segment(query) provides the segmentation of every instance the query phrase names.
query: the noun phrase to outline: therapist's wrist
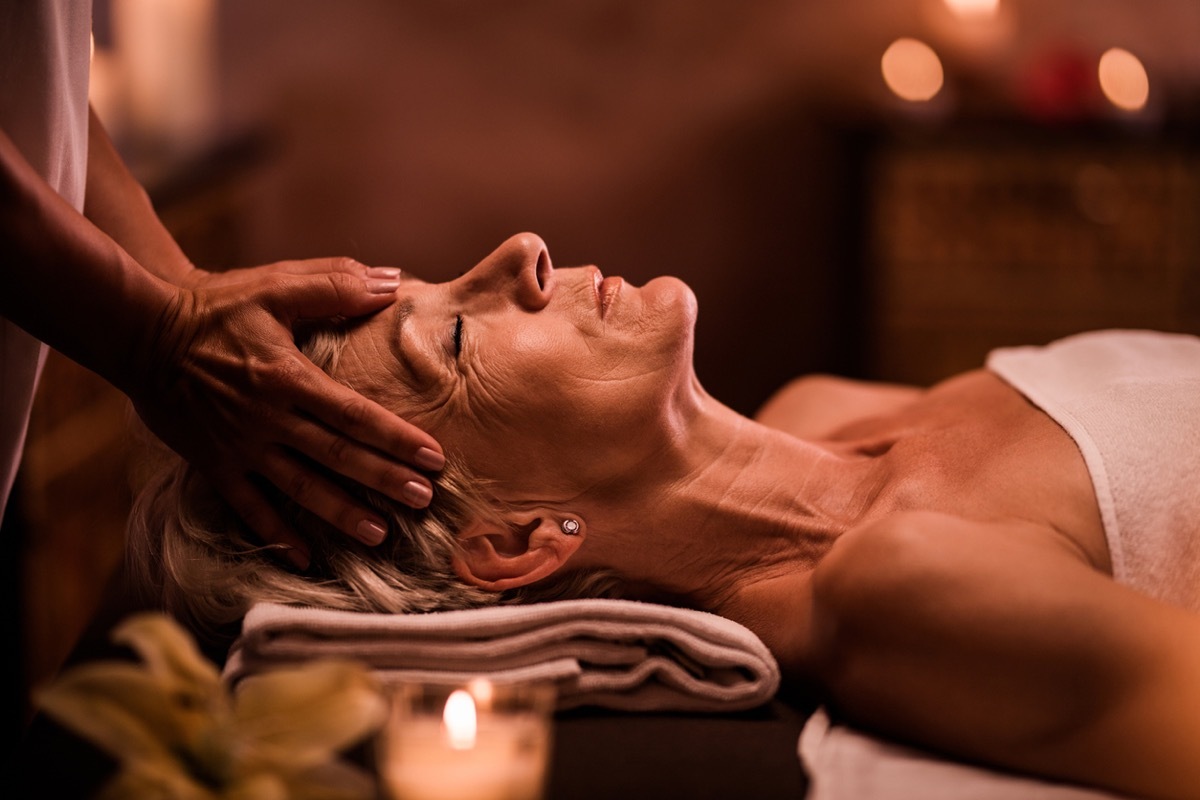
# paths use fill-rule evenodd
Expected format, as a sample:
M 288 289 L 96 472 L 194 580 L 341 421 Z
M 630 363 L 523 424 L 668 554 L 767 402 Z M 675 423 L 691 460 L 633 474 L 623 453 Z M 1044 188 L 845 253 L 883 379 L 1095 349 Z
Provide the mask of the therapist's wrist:
M 107 370 L 97 370 L 137 404 L 146 394 L 154 392 L 169 384 L 180 360 L 185 357 L 188 345 L 187 326 L 183 323 L 195 314 L 198 303 L 195 292 L 145 273 L 140 285 L 132 292 L 124 309 L 122 322 L 117 325 L 110 352 L 113 358 Z

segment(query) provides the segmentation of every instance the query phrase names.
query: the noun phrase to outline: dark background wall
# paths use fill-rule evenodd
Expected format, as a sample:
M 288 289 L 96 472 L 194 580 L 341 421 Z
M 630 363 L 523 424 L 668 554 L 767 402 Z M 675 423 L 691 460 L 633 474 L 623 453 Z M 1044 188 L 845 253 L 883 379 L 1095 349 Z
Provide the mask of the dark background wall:
M 220 22 L 227 48 L 221 64 L 228 125 L 266 126 L 283 138 L 283 150 L 246 257 L 260 261 L 282 253 L 347 252 L 372 263 L 399 264 L 435 281 L 458 274 L 513 232 L 530 229 L 544 236 L 558 265 L 593 264 L 638 283 L 660 274 L 676 274 L 694 285 L 701 303 L 697 364 L 703 381 L 719 397 L 748 412 L 784 379 L 807 369 L 837 367 L 835 294 L 840 242 L 832 237 L 851 189 L 837 165 L 844 147 L 808 106 L 802 65 L 803 23 L 785 3 L 604 2 L 432 3 L 357 2 L 343 5 L 332 20 L 322 3 L 266 3 L 230 6 Z
M 931 138 L 966 127 L 1011 129 L 1010 142 L 1052 132 L 1069 148 L 1106 130 L 1156 144 L 1170 125 L 1200 115 L 1200 7 L 1189 0 L 1058 2 L 1002 1 L 995 17 L 957 18 L 941 0 L 758 0 L 572 0 L 414 2 L 291 0 L 175 0 L 211 10 L 214 96 L 204 117 L 209 146 L 247 134 L 266 136 L 269 146 L 254 170 L 243 168 L 225 202 L 225 236 L 208 230 L 188 241 L 196 260 L 242 264 L 318 254 L 348 254 L 370 263 L 399 265 L 433 281 L 455 276 L 512 233 L 529 229 L 544 236 L 558 265 L 594 264 L 637 283 L 666 272 L 687 279 L 701 300 L 696 369 L 711 393 L 747 414 L 789 376 L 819 370 L 868 375 L 890 372 L 872 346 L 870 292 L 878 280 L 871 208 L 879 183 L 878 149 L 913 136 Z M 947 71 L 946 87 L 931 104 L 908 104 L 889 94 L 880 76 L 879 55 L 898 36 L 916 36 L 936 48 Z M 1136 51 L 1153 77 L 1152 103 L 1139 115 L 1116 115 L 1095 88 L 1094 61 L 1113 44 Z M 118 107 L 113 124 L 137 157 L 136 120 L 121 119 Z M 119 23 L 100 33 L 106 51 L 122 54 Z

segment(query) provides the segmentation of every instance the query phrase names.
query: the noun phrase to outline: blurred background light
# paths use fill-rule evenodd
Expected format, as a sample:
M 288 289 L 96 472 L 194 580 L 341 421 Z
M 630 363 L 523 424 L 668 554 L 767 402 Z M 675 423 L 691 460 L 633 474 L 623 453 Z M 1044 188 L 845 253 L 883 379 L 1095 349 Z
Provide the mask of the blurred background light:
M 945 5 L 956 15 L 962 17 L 988 17 L 995 16 L 999 7 L 999 0 L 944 0 Z
M 903 99 L 915 102 L 927 101 L 934 97 L 943 86 L 944 74 L 941 61 L 931 47 L 915 39 L 905 37 L 896 40 L 886 50 L 880 63 L 884 80 L 891 91 Z
M 1129 51 L 1114 47 L 1105 52 L 1100 58 L 1098 72 L 1100 86 L 1106 98 L 1114 105 L 1126 111 L 1138 111 L 1145 107 L 1149 94 L 1149 78 L 1141 61 Z

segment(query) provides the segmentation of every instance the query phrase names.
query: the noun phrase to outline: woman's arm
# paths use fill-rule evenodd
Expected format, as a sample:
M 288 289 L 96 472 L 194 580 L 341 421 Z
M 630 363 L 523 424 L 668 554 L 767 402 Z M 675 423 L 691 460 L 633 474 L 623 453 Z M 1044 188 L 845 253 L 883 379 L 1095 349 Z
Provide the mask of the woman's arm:
M 130 172 L 116 150 L 94 110 L 89 109 L 87 188 L 85 198 L 84 215 L 147 271 L 177 286 L 186 286 L 194 267 L 159 219 L 144 188 Z
M 440 468 L 440 448 L 431 437 L 326 376 L 299 353 L 292 341 L 292 327 L 299 319 L 364 315 L 393 303 L 397 281 L 376 279 L 363 265 L 332 259 L 243 272 L 224 282 L 205 282 L 188 289 L 175 284 L 191 267 L 156 218 L 147 198 L 116 158 L 101 130 L 93 138 L 98 162 L 89 170 L 86 205 L 93 218 L 81 216 L 38 176 L 6 135 L 0 130 L 0 314 L 103 377 L 128 394 L 151 429 L 179 453 L 198 466 L 249 525 L 267 541 L 291 546 L 293 559 L 303 566 L 305 544 L 285 525 L 256 483 L 263 478 L 343 531 L 374 544 L 386 531 L 377 515 L 317 473 L 309 459 L 409 504 L 426 505 L 430 483 L 412 467 Z M 121 244 L 156 265 L 150 270 Z M 112 226 L 116 240 L 95 223 Z
M 979 523 L 932 513 L 904 513 L 845 535 L 813 574 L 815 672 L 836 711 L 858 726 L 953 755 L 1044 776 L 1079 782 L 1146 797 L 1193 798 L 1200 784 L 1200 616 L 1154 601 L 1091 569 L 1051 530 L 1021 523 Z
M 800 438 L 812 440 L 825 439 L 849 423 L 865 418 L 895 411 L 910 403 L 922 394 L 921 389 L 893 384 L 867 382 L 826 375 L 810 375 L 795 379 L 773 394 L 755 416 L 757 422 Z

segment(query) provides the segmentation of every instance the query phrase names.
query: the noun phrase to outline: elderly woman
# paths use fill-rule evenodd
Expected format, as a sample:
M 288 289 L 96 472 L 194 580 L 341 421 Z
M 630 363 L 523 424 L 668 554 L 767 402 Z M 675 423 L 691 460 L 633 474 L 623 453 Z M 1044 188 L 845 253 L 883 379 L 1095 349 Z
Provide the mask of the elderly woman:
M 373 499 L 390 518 L 390 538 L 377 549 L 348 543 L 305 512 L 296 512 L 313 540 L 312 566 L 301 576 L 242 534 L 233 519 L 185 466 L 159 472 L 143 494 L 134 533 L 170 607 L 208 625 L 232 624 L 257 600 L 398 612 L 613 593 L 712 611 L 748 626 L 771 648 L 788 676 L 813 683 L 840 715 L 864 727 L 972 760 L 1149 796 L 1192 797 L 1200 778 L 1200 339 L 1158 334 L 1094 334 L 1040 349 L 998 350 L 984 368 L 925 390 L 810 377 L 787 386 L 751 421 L 705 393 L 691 368 L 695 298 L 681 281 L 661 277 L 638 289 L 593 267 L 555 270 L 540 238 L 513 237 L 460 279 L 444 284 L 406 283 L 399 303 L 364 322 L 311 335 L 306 352 L 335 377 L 434 434 L 452 457 L 427 511 Z

